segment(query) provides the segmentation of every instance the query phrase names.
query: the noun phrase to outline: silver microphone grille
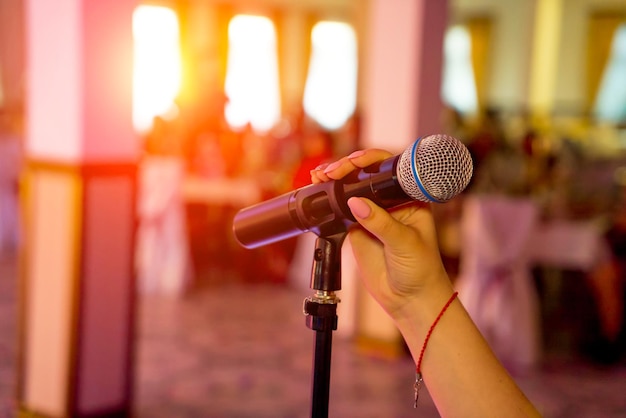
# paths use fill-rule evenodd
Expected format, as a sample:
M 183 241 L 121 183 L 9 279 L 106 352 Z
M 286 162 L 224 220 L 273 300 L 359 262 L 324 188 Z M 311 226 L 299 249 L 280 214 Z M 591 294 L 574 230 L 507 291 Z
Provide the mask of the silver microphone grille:
M 446 202 L 462 192 L 468 184 L 472 176 L 473 166 L 469 151 L 459 140 L 447 135 L 439 134 L 421 138 L 403 152 L 397 166 L 397 174 L 401 188 L 411 199 L 427 202 Z

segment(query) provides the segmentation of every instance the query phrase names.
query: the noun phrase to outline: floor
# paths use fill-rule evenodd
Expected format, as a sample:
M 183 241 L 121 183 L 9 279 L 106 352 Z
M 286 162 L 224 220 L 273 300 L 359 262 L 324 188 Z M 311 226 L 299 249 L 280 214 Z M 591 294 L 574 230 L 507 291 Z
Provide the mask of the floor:
M 310 390 L 314 333 L 305 326 L 301 302 L 309 294 L 275 283 L 245 283 L 234 278 L 222 277 L 222 281 L 199 287 L 184 298 L 144 297 L 139 302 L 135 409 L 137 418 L 170 418 L 221 417 L 228 418 L 265 417 L 310 417 Z M 422 392 L 417 410 L 413 409 L 413 363 L 407 358 L 393 360 L 377 359 L 359 352 L 351 341 L 338 333 L 334 336 L 329 411 L 330 417 L 438 417 L 427 391 Z M 572 417 L 626 417 L 626 363 L 601 367 L 566 353 L 552 356 L 540 369 L 516 378 L 521 387 L 547 418 Z M 16 265 L 14 257 L 2 257 L 0 261 L 0 418 L 12 418 L 15 403 Z

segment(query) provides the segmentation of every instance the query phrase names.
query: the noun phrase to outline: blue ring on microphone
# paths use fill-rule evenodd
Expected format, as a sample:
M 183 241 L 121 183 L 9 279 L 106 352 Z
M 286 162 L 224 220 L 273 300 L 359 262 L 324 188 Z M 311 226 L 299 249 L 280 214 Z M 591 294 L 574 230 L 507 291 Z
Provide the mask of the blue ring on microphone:
M 421 180 L 417 171 L 416 162 L 417 161 L 416 156 L 416 152 L 418 144 L 420 143 L 423 137 L 419 137 L 417 141 L 415 141 L 412 147 L 411 152 L 411 169 L 417 185 L 426 198 L 434 202 L 442 202 L 438 199 L 434 198 L 431 194 L 426 191 L 421 182 Z

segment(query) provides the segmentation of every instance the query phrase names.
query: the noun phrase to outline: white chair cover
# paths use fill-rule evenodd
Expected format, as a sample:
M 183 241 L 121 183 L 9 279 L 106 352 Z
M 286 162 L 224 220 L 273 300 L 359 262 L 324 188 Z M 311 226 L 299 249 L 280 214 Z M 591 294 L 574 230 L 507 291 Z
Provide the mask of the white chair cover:
M 538 210 L 532 201 L 501 196 L 471 196 L 466 198 L 461 222 L 462 246 L 460 272 L 456 285 L 460 299 L 496 354 L 509 370 L 518 372 L 533 366 L 539 359 L 540 336 L 538 299 L 530 272 L 528 244 L 538 218 Z
M 136 262 L 139 291 L 144 294 L 153 293 L 172 295 L 181 294 L 186 288 L 190 278 L 191 266 L 186 226 L 185 210 L 181 192 L 184 175 L 184 163 L 180 158 L 161 156 L 150 156 L 143 159 L 139 168 L 139 194 L 138 205 L 139 225 L 137 235 Z

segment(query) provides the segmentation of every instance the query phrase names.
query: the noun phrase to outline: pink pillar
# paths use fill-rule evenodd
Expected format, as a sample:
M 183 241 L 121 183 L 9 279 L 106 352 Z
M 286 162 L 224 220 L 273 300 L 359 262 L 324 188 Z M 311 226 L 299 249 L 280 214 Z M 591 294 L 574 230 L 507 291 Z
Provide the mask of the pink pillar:
M 8 108 L 12 111 L 21 113 L 23 104 L 23 96 L 24 82 L 23 78 L 24 58 L 24 52 L 23 19 L 22 6 L 23 0 L 14 0 L 8 1 L 0 1 L 0 95 L 0 107 Z
M 441 125 L 442 102 L 440 96 L 444 31 L 447 26 L 447 0 L 371 0 L 369 24 L 369 38 L 366 46 L 366 66 L 363 83 L 364 91 L 365 131 L 364 136 L 365 145 L 380 147 L 394 151 L 402 151 L 419 137 L 440 133 Z
M 447 0 L 371 0 L 368 20 L 369 38 L 365 46 L 366 64 L 363 76 L 364 146 L 381 148 L 399 153 L 421 136 L 440 133 L 443 106 L 440 96 L 444 31 L 447 26 Z M 393 357 L 403 355 L 403 349 L 400 343 L 400 336 L 394 324 L 373 299 L 356 285 L 356 273 L 353 268 L 345 268 L 343 274 L 343 305 L 356 307 L 355 319 L 351 318 L 358 345 L 364 349 L 374 351 L 379 355 Z
M 26 139 L 25 148 L 27 159 L 24 190 L 25 240 L 21 279 L 20 314 L 20 360 L 18 366 L 18 396 L 21 413 L 52 417 L 127 416 L 131 413 L 133 374 L 135 285 L 133 267 L 135 217 L 136 163 L 140 145 L 132 127 L 132 14 L 135 4 L 134 0 L 25 0 L 27 75 Z

